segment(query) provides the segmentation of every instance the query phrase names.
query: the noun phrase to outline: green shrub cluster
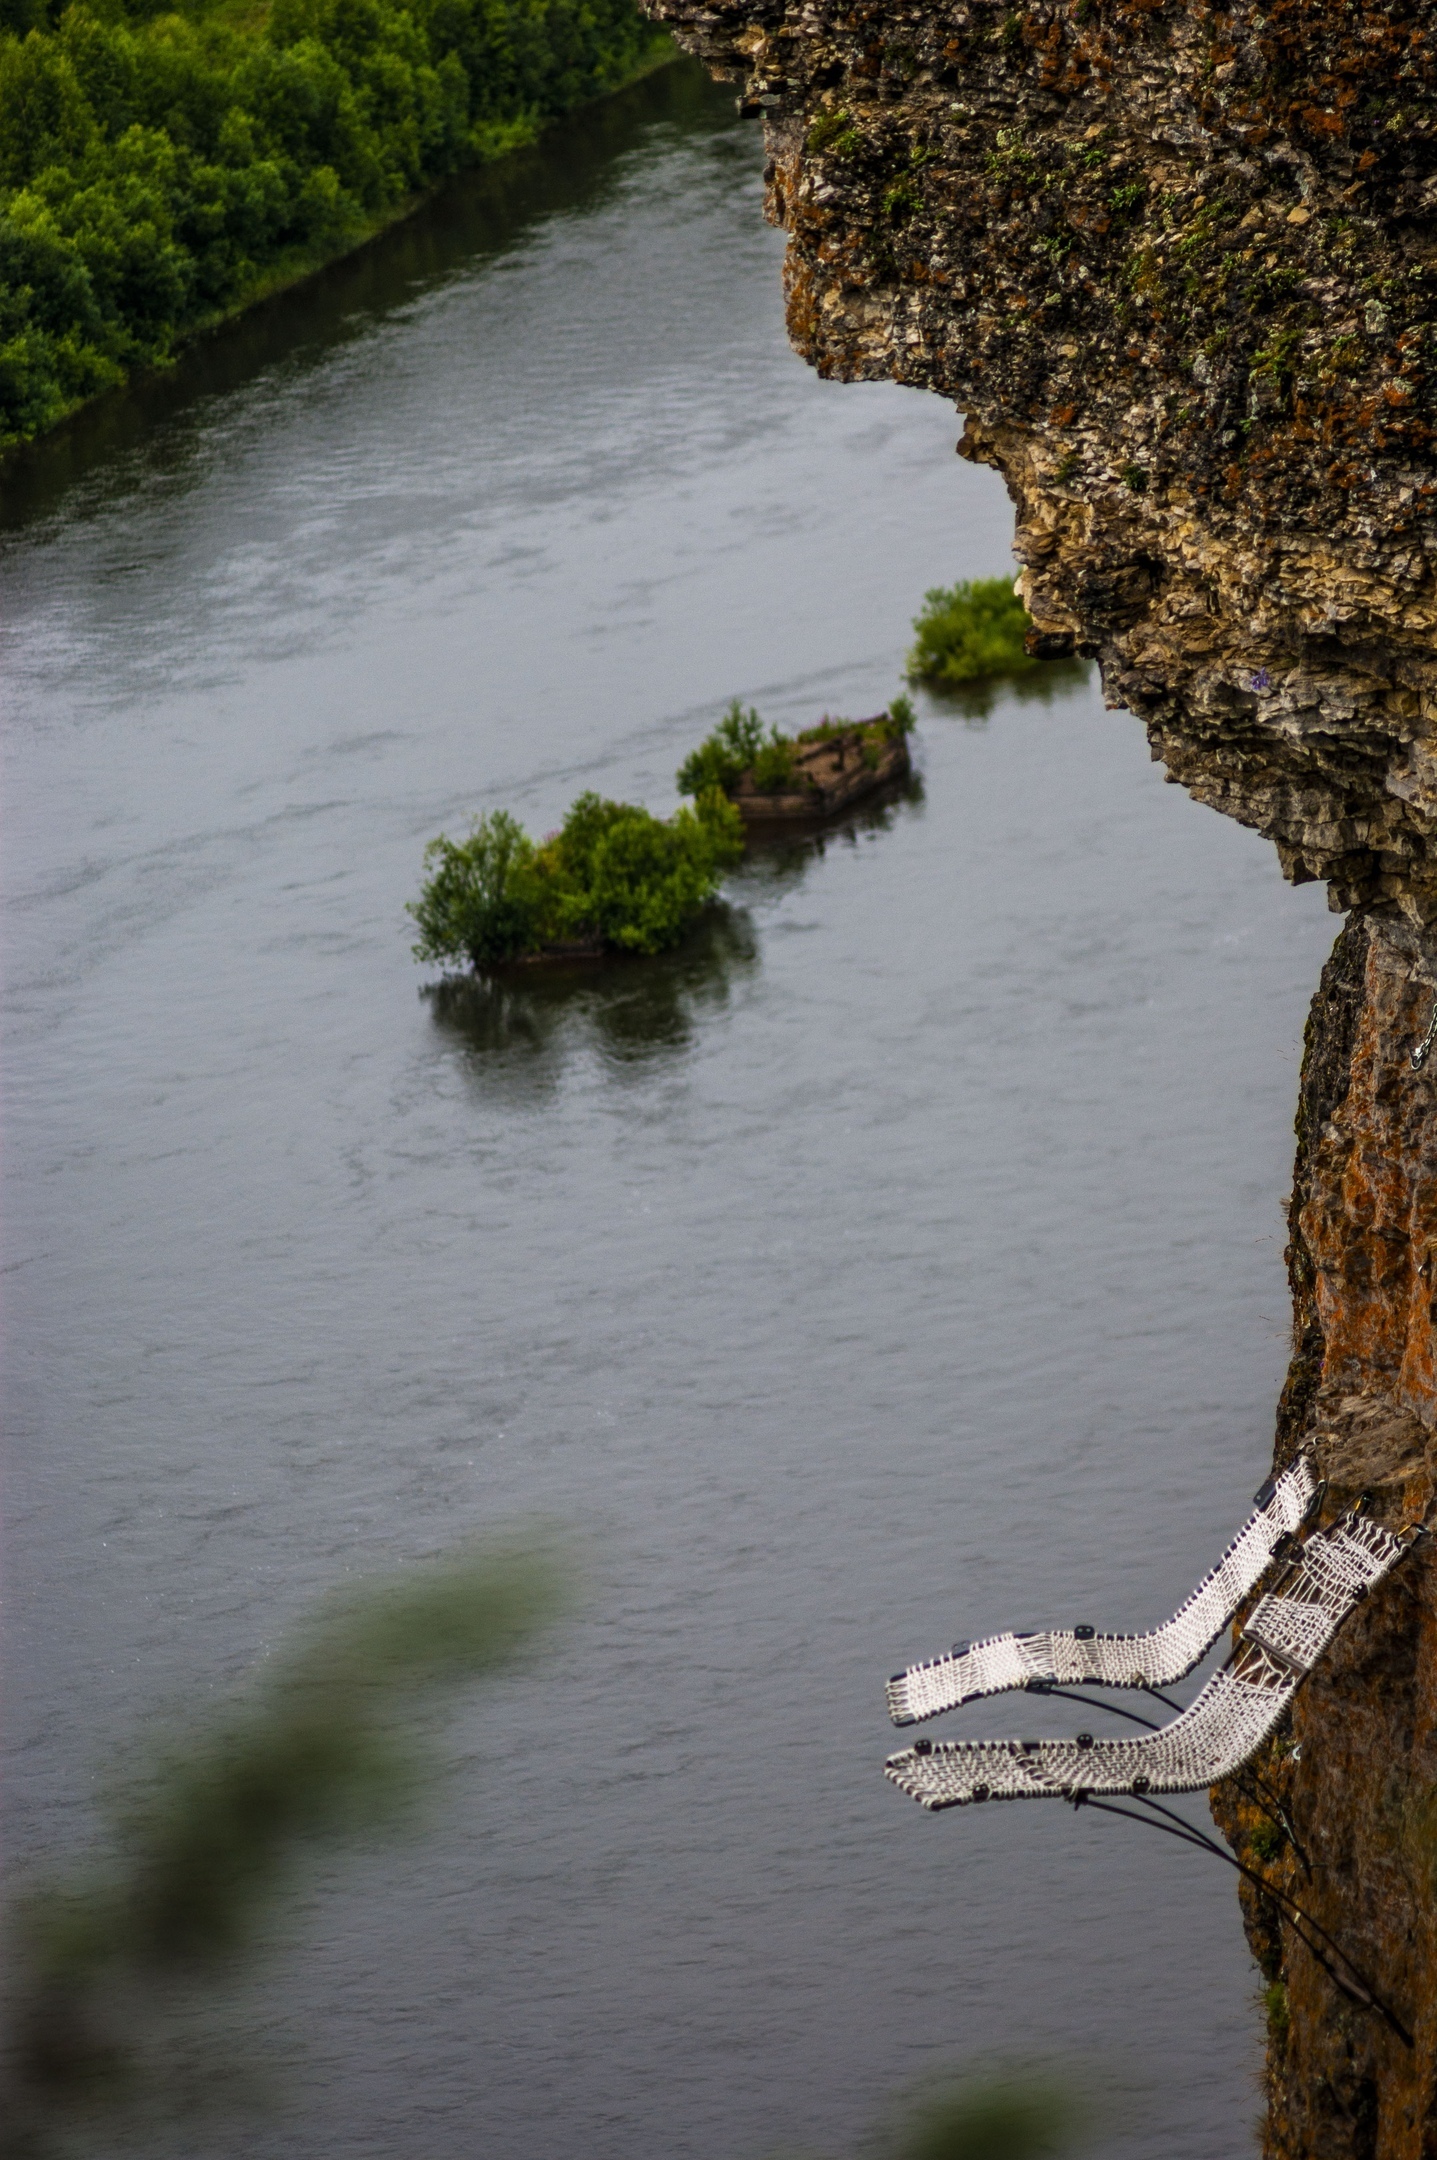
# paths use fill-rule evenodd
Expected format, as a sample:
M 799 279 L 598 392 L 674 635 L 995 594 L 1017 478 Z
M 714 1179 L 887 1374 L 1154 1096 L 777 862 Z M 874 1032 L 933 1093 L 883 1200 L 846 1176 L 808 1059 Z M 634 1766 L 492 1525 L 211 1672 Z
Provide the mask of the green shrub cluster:
M 917 636 L 906 663 L 907 679 L 941 689 L 997 675 L 1021 673 L 1042 664 L 1026 652 L 1024 638 L 1032 622 L 1008 579 L 998 578 L 963 581 L 950 588 L 935 588 L 926 592 L 924 608 L 913 624 Z
M 775 725 L 766 731 L 757 711 L 734 700 L 720 723 L 681 765 L 675 779 L 680 793 L 695 796 L 713 788 L 731 796 L 748 773 L 759 791 L 778 793 L 792 780 L 795 753 L 800 746 L 852 732 L 856 724 L 865 731 L 865 754 L 875 766 L 883 743 L 912 731 L 916 717 L 910 700 L 898 696 L 882 718 L 867 723 L 827 719 L 793 736 L 785 736 Z
M 138 365 L 164 363 L 188 334 L 298 271 L 341 250 L 441 176 L 529 141 L 550 118 L 630 77 L 662 43 L 628 0 L 183 0 L 175 12 L 145 0 L 0 0 L 0 447 L 33 436 Z
M 612 802 L 586 792 L 573 803 L 560 831 L 538 845 L 502 810 L 478 820 L 464 843 L 438 837 L 425 850 L 429 874 L 419 900 L 408 907 L 421 933 L 412 950 L 419 961 L 464 961 L 480 973 L 549 946 L 591 940 L 605 948 L 654 953 L 674 945 L 714 893 L 722 870 L 743 853 L 741 817 L 720 790 L 710 789 L 665 822 L 636 806 Z
M 766 732 L 756 708 L 744 709 L 740 701 L 735 699 L 715 729 L 686 759 L 675 777 L 680 794 L 696 796 L 708 789 L 717 788 L 729 795 L 743 776 L 765 752 L 789 748 L 776 726 Z

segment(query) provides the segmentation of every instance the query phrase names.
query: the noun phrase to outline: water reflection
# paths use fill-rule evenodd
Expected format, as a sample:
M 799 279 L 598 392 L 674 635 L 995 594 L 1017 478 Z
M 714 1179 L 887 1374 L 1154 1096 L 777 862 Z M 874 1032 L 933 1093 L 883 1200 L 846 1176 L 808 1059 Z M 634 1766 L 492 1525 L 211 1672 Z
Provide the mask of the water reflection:
M 819 830 L 796 828 L 750 838 L 748 853 L 729 879 L 740 901 L 715 903 L 679 948 L 656 956 L 612 954 L 601 959 L 516 967 L 490 979 L 454 975 L 421 988 L 437 1028 L 464 1046 L 472 1073 L 488 1091 L 529 1100 L 555 1089 L 570 1055 L 594 1046 L 615 1069 L 635 1069 L 689 1048 L 702 1018 L 724 1008 L 738 983 L 757 969 L 760 953 L 757 931 L 744 897 L 766 904 L 797 887 L 809 868 L 834 848 L 856 848 L 889 832 L 900 817 L 923 807 L 922 777 L 914 773 Z
M 475 1075 L 504 1092 L 514 1086 L 527 1097 L 556 1087 L 567 1056 L 594 1045 L 617 1068 L 642 1066 L 688 1048 L 701 1015 L 724 1008 L 735 985 L 758 965 L 758 940 L 747 909 L 720 902 L 712 907 L 680 947 L 659 956 L 611 955 L 600 961 L 580 961 L 511 970 L 496 978 L 451 977 L 423 989 L 437 1027 L 464 1047 Z
M 811 864 L 822 859 L 831 848 L 855 848 L 891 830 L 901 816 L 921 809 L 926 798 L 921 774 L 912 771 L 902 779 L 818 830 L 796 827 L 750 837 L 748 853 L 731 880 L 742 890 L 774 895 L 795 888 Z
M 1047 662 L 1030 673 L 1011 677 L 992 678 L 952 688 L 924 685 L 926 695 L 934 712 L 970 720 L 987 720 L 999 702 L 1048 705 L 1081 689 L 1087 684 L 1091 671 L 1090 663 L 1077 658 Z

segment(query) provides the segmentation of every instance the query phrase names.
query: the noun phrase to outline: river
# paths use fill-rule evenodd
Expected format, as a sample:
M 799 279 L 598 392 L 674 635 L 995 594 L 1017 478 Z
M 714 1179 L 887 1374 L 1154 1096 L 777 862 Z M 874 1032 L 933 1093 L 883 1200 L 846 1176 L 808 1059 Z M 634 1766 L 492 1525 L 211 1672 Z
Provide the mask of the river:
M 427 838 L 501 804 L 543 833 L 582 787 L 671 807 L 673 769 L 735 693 L 784 724 L 883 706 L 926 586 L 1009 569 L 1010 509 L 997 478 L 954 460 L 954 413 L 912 390 L 823 384 L 785 346 L 777 237 L 761 223 L 759 135 L 687 64 L 571 121 L 544 149 L 457 184 L 419 217 L 28 457 L 10 476 L 0 550 L 5 717 L 8 1815 L 11 1854 L 36 1860 L 74 1848 L 132 1736 L 225 1690 L 326 1586 L 533 1516 L 567 1527 L 583 1591 L 551 1646 L 445 1726 L 456 1771 L 423 1839 L 323 1865 L 244 2015 L 251 2040 L 292 2082 L 293 2109 L 202 2150 L 332 2160 L 756 2160 L 777 2150 L 848 2154 L 895 2097 L 945 2066 L 1005 2055 L 1076 2064 L 1102 2089 L 1109 2160 L 1225 2160 L 1253 2149 L 1259 2018 L 1230 1875 L 1171 1841 L 1055 1807 L 924 1816 L 884 1783 L 883 1678 L 960 1635 L 1077 1619 L 1138 1628 L 1165 1616 L 1234 1530 L 1265 1467 L 1288 1330 L 1281 1220 L 1304 1010 L 1333 930 L 1320 889 L 1286 890 L 1267 845 L 1164 786 L 1137 725 L 1086 682 L 966 713 L 919 698 L 918 787 L 821 843 L 763 852 L 728 880 L 726 909 L 679 955 L 595 978 L 435 1000 L 410 956 L 406 916 Z M 1072 1728 L 1010 1703 L 971 1713 L 970 1731 Z

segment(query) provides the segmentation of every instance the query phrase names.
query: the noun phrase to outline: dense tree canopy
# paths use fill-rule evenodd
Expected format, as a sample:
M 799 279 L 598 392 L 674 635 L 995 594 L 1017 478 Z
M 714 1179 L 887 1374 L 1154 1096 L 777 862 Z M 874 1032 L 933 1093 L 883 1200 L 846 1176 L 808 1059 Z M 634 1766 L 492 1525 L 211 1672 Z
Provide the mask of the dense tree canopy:
M 529 141 L 547 120 L 631 76 L 655 44 L 631 0 L 269 0 L 183 0 L 179 12 L 162 12 L 144 0 L 84 0 L 61 9 L 47 0 L 0 0 L 0 446 L 35 434 L 136 366 L 165 361 L 187 334 L 308 262 L 333 254 L 442 175 Z

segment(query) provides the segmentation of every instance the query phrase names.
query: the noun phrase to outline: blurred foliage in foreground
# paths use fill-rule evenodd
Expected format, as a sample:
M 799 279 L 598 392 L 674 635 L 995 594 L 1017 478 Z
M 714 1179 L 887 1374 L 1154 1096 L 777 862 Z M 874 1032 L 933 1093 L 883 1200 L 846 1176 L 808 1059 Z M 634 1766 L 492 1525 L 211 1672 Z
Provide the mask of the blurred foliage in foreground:
M 489 160 L 532 140 L 551 119 L 618 86 L 671 46 L 630 0 L 184 0 L 0 0 L 0 447 L 34 436 L 135 367 L 165 362 L 194 331 L 355 243 L 416 194 L 464 165 Z
M 1012 2066 L 992 2072 L 969 2071 L 928 2086 L 922 2097 L 907 2096 L 860 2146 L 862 2160 L 1072 2160 L 1086 2144 L 1097 2117 L 1087 2086 L 1040 2066 Z M 772 2160 L 808 2160 L 808 2156 L 785 2151 Z
M 0 2150 L 8 2160 L 53 2160 L 82 2152 L 154 2151 L 188 2114 L 208 2114 L 213 2124 L 264 2097 L 237 2086 L 213 2040 L 199 2057 L 166 2049 L 167 2026 L 186 2009 L 217 2005 L 220 1988 L 248 1966 L 284 1896 L 298 1886 L 305 1852 L 348 1836 L 398 1828 L 412 1816 L 428 1767 L 411 1717 L 457 1687 L 500 1669 L 562 1601 L 558 1558 L 529 1546 L 478 1550 L 416 1567 L 324 1606 L 232 1704 L 158 1761 L 116 1821 L 109 1848 L 29 1897 L 12 1923 L 9 2042 L 0 2087 Z M 1085 2125 L 1086 2110 L 1072 2088 L 1038 2071 L 941 2086 L 897 2112 L 870 2147 L 875 2160 L 1064 2160 Z
M 557 1560 L 532 1548 L 494 1547 L 415 1567 L 325 1607 L 228 1710 L 160 1760 L 118 1817 L 109 1849 L 30 1895 L 11 1922 L 10 2026 L 0 2098 L 0 2150 L 11 2160 L 71 2151 L 76 2137 L 101 2140 L 223 2098 L 208 2087 L 190 2095 L 161 2043 L 167 2015 L 230 1976 L 295 1878 L 305 1849 L 346 1836 L 398 1828 L 410 1817 L 426 1781 L 426 1758 L 410 1713 L 503 1665 L 560 1602 Z
M 1073 2088 L 1045 2074 L 1012 2072 L 996 2078 L 970 2078 L 938 2092 L 900 2116 L 880 2144 L 886 2160 L 1053 2160 L 1072 2151 L 1085 2126 L 1087 2112 Z

